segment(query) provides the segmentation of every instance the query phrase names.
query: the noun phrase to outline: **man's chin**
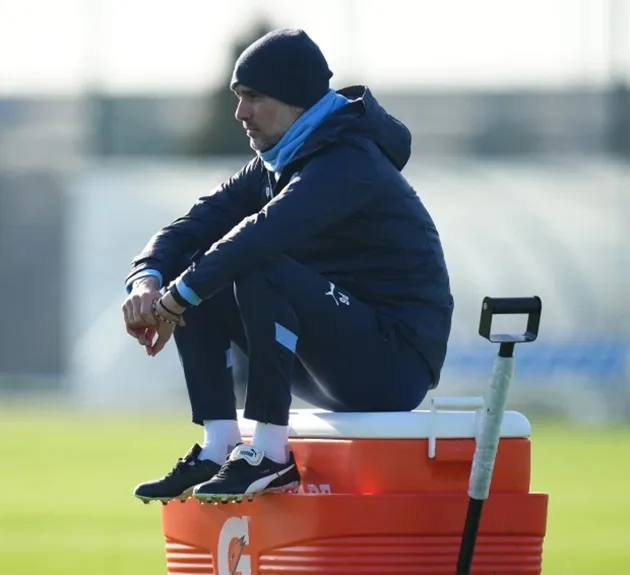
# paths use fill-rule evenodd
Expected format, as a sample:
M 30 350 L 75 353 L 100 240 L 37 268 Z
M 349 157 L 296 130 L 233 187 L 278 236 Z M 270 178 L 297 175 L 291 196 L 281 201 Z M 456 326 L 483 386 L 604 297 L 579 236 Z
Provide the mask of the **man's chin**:
M 258 144 L 250 143 L 252 149 L 261 154 L 273 148 L 273 146 L 266 144 Z
M 259 153 L 263 153 L 273 148 L 274 144 L 271 144 L 267 141 L 259 137 L 255 137 L 249 136 L 250 146 L 253 150 Z
M 255 151 L 259 153 L 261 153 L 268 149 L 265 145 L 265 143 L 256 138 L 252 137 L 250 137 L 250 147 Z

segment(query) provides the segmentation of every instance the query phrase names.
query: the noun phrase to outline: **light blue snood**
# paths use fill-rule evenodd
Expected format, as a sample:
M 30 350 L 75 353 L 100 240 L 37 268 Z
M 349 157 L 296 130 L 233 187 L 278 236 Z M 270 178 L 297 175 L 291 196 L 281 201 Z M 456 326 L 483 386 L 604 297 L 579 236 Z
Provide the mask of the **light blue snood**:
M 265 167 L 269 170 L 276 173 L 280 172 L 295 156 L 308 136 L 330 115 L 348 102 L 345 97 L 330 89 L 323 97 L 297 119 L 276 145 L 270 149 L 258 154 L 261 158 Z

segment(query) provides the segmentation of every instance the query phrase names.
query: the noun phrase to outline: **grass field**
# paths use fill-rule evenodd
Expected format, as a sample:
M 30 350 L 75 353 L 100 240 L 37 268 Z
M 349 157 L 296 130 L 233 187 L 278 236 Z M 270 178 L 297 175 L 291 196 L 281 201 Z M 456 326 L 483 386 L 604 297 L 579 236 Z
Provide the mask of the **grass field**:
M 199 436 L 184 418 L 162 417 L 139 419 L 73 415 L 66 413 L 29 412 L 13 408 L 0 411 L 0 575 L 163 575 L 165 571 L 163 543 L 160 528 L 160 506 L 143 506 L 130 495 L 134 484 L 160 473 Z M 544 575 L 624 575 L 630 564 L 630 429 L 582 430 L 568 426 L 535 423 L 533 441 L 533 489 L 550 492 L 550 511 L 544 557 Z

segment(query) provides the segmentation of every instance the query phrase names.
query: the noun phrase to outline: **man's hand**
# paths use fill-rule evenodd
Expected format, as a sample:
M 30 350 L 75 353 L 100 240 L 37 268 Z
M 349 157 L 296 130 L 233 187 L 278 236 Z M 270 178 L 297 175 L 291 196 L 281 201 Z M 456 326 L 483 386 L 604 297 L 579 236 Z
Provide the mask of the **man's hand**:
M 156 331 L 152 335 L 152 340 L 154 335 L 158 335 L 156 341 L 150 345 L 145 346 L 148 355 L 153 356 L 157 355 L 165 346 L 173 334 L 176 327 L 185 325 L 182 315 L 186 308 L 179 305 L 172 297 L 169 291 L 157 301 L 155 312 L 158 314 Z
M 148 353 L 158 329 L 158 322 L 154 316 L 151 307 L 153 301 L 160 298 L 159 285 L 157 278 L 150 276 L 146 276 L 134 282 L 131 293 L 128 296 L 122 306 L 123 316 L 127 333 L 134 338 L 142 345 L 146 348 Z
M 165 346 L 171 337 L 178 324 L 175 324 L 159 321 L 157 326 L 152 334 L 151 340 L 145 347 L 148 356 L 156 356 Z M 153 344 L 153 339 L 156 334 L 157 338 Z

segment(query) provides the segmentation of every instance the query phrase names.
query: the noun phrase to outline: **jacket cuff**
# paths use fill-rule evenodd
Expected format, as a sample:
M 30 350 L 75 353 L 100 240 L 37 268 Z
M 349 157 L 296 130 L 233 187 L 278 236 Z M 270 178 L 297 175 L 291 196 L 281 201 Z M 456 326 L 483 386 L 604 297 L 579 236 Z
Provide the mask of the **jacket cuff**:
M 203 300 L 197 293 L 185 284 L 181 278 L 179 278 L 170 286 L 169 291 L 173 297 L 174 300 L 180 305 L 186 307 L 199 305 Z
M 146 268 L 134 273 L 130 274 L 127 278 L 125 286 L 127 293 L 131 292 L 133 286 L 133 282 L 143 277 L 151 276 L 157 278 L 159 283 L 159 290 L 163 285 L 163 275 L 157 270 L 150 268 Z

